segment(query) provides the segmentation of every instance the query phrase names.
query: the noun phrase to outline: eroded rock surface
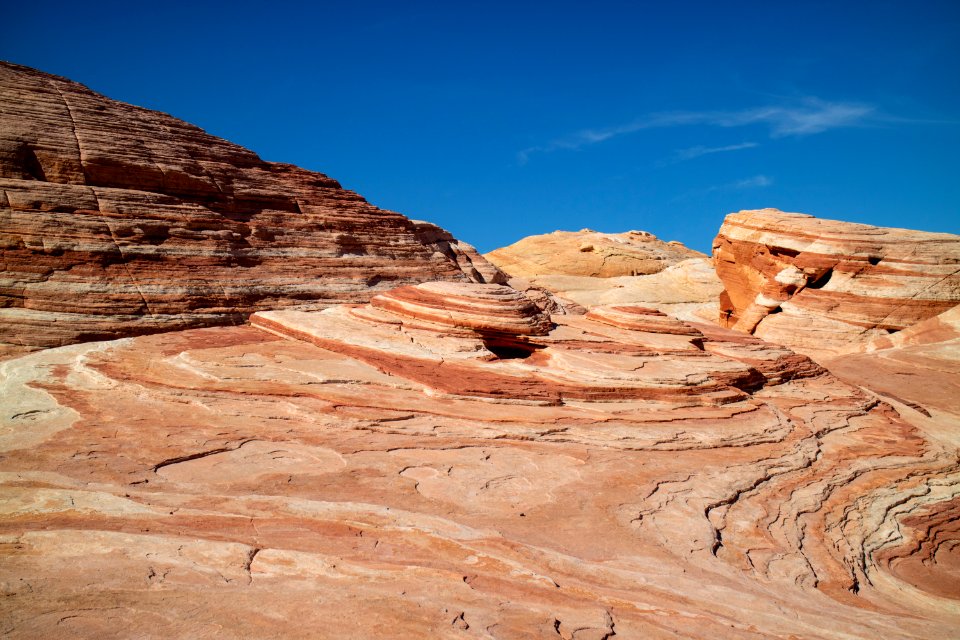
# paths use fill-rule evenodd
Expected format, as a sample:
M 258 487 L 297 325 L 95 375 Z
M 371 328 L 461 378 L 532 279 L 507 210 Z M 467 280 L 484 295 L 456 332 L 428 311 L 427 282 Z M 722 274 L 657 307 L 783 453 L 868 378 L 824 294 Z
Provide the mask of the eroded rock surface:
M 845 355 L 823 361 L 843 379 L 870 389 L 889 401 L 902 403 L 924 417 L 941 422 L 945 427 L 953 425 L 953 435 L 960 446 L 960 401 L 960 305 L 944 313 L 894 334 L 877 338 L 866 345 L 867 353 Z
M 714 263 L 725 290 L 721 298 L 721 323 L 820 358 L 863 350 L 869 341 L 879 339 L 939 314 L 960 303 L 960 236 L 889 228 L 820 219 L 806 215 L 767 209 L 728 214 L 714 243 Z
M 651 309 L 620 305 L 550 319 L 512 290 L 495 286 L 431 284 L 393 290 L 364 305 L 337 306 L 320 312 L 282 310 L 254 315 L 254 327 L 209 328 L 58 348 L 0 363 L 0 445 L 2 632 L 8 636 L 201 637 L 577 638 L 952 637 L 960 626 L 954 574 L 960 537 L 955 525 L 960 471 L 948 427 L 934 421 L 921 426 L 872 392 L 840 381 L 805 357 L 739 332 L 677 320 Z
M 612 304 L 649 306 L 694 321 L 715 321 L 719 295 L 723 288 L 708 257 L 677 242 L 665 242 L 645 231 L 633 231 L 617 234 L 602 233 L 585 229 L 578 232 L 557 232 L 525 238 L 512 245 L 488 253 L 484 256 L 514 278 L 526 281 L 587 308 Z
M 210 135 L 171 116 L 110 100 L 76 83 L 24 67 L 0 62 L 0 346 L 13 347 L 46 347 L 191 327 L 243 323 L 252 311 L 303 305 L 319 308 L 337 303 L 367 301 L 374 293 L 407 283 L 441 279 L 496 283 L 504 278 L 470 247 L 438 227 L 374 207 L 327 176 L 284 164 L 265 162 L 250 151 Z

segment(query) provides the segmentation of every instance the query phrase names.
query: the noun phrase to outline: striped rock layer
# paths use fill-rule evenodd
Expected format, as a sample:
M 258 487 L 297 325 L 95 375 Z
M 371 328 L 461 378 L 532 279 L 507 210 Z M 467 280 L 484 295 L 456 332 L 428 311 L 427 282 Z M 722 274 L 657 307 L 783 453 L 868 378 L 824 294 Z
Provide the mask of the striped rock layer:
M 289 165 L 262 161 L 256 154 L 164 114 L 113 101 L 71 81 L 7 63 L 0 63 L 0 344 L 44 347 L 191 327 L 243 323 L 252 311 L 297 305 L 320 307 L 338 303 L 365 301 L 379 291 L 423 280 L 500 281 L 503 276 L 472 249 L 438 228 L 373 206 L 329 177 Z
M 726 290 L 721 294 L 720 323 L 821 358 L 864 349 L 867 342 L 894 333 L 946 311 L 960 303 L 960 235 L 922 232 L 819 219 L 808 215 L 765 209 L 728 214 L 714 242 L 713 255 L 717 272 Z
M 638 307 L 600 308 L 585 316 L 555 316 L 544 326 L 537 311 L 497 286 L 445 285 L 400 289 L 364 305 L 257 313 L 251 327 L 209 328 L 62 347 L 0 363 L 0 551 L 2 558 L 0 626 L 5 637 L 513 638 L 948 638 L 960 627 L 956 574 L 960 489 L 955 428 L 841 381 L 806 358 L 737 331 L 687 323 Z

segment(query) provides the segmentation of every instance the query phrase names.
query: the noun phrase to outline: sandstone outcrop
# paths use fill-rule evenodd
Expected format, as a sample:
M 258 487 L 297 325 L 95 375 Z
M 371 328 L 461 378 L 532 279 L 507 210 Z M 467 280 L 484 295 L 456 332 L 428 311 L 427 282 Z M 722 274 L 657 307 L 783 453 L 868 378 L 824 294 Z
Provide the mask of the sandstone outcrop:
M 921 416 L 940 422 L 946 427 L 960 425 L 960 305 L 950 310 L 892 335 L 875 338 L 866 345 L 866 353 L 848 354 L 824 360 L 825 364 L 841 378 L 874 391 L 886 401 L 900 403 L 914 410 Z
M 505 272 L 517 277 L 530 278 L 545 275 L 589 276 L 603 278 L 644 275 L 658 273 L 673 264 L 691 258 L 706 258 L 704 254 L 687 248 L 678 242 L 663 242 L 648 232 L 636 230 L 618 234 L 604 233 L 584 229 L 577 232 L 556 231 L 548 234 L 526 237 L 511 245 L 490 252 L 484 256 Z
M 253 153 L 167 115 L 110 100 L 74 82 L 8 63 L 0 63 L 0 344 L 22 347 L 46 347 L 191 327 L 243 323 L 253 311 L 305 305 L 319 308 L 337 303 L 366 301 L 375 293 L 401 284 L 441 279 L 498 282 L 503 276 L 470 247 L 436 226 L 374 207 L 329 177 L 289 165 L 263 161 Z
M 484 254 L 488 260 L 513 277 L 510 284 L 522 289 L 524 280 L 587 308 L 612 304 L 649 306 L 693 321 L 715 321 L 718 297 L 723 288 L 708 257 L 677 242 L 664 242 L 644 230 L 615 234 L 601 233 L 585 229 L 578 232 L 557 232 L 525 238 L 512 245 Z
M 944 233 L 930 233 L 819 219 L 806 215 L 767 209 L 728 214 L 714 243 L 714 263 L 725 290 L 721 298 L 720 323 L 821 358 L 863 350 L 869 341 L 879 339 L 947 311 L 960 302 L 960 236 Z
M 960 423 L 960 305 L 944 313 L 889 336 L 876 338 L 867 345 L 868 353 L 848 354 L 824 360 L 825 365 L 842 380 L 872 392 L 880 399 L 892 405 L 930 438 L 937 439 L 949 448 L 960 449 L 957 427 Z M 904 530 L 913 541 L 911 548 L 896 546 L 877 554 L 877 563 L 899 580 L 913 584 L 920 590 L 938 597 L 956 600 L 960 595 L 960 556 L 956 540 L 960 535 L 960 492 L 955 491 L 951 499 L 903 518 Z
M 917 419 L 917 411 L 840 380 L 807 358 L 738 331 L 681 321 L 649 308 L 618 305 L 550 317 L 515 291 L 494 285 L 440 283 L 404 287 L 377 295 L 369 304 L 257 313 L 252 326 L 207 328 L 63 347 L 0 363 L 0 468 L 1 630 L 7 637 L 215 637 L 563 638 L 952 637 L 960 625 L 956 571 L 960 534 L 955 526 L 960 488 L 955 427 Z

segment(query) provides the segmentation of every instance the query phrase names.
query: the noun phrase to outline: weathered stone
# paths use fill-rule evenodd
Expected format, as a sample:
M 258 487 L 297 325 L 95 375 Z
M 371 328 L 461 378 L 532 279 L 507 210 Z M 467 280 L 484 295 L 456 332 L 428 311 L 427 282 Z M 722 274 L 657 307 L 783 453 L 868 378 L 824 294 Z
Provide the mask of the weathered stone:
M 617 234 L 605 233 L 584 229 L 577 232 L 556 231 L 552 233 L 526 237 L 511 245 L 490 252 L 484 256 L 505 272 L 517 277 L 532 278 L 544 275 L 584 276 L 604 278 L 655 274 L 674 264 L 692 258 L 707 258 L 704 254 L 687 248 L 678 242 L 665 242 L 644 231 L 632 231 Z
M 841 378 L 874 391 L 887 401 L 900 403 L 915 410 L 926 417 L 940 422 L 946 427 L 960 425 L 960 305 L 950 310 L 892 335 L 875 338 L 865 346 L 867 353 L 843 355 L 823 362 Z
M 441 284 L 396 290 L 367 305 L 340 306 L 316 312 L 285 310 L 255 314 L 255 327 L 210 328 L 63 347 L 0 363 L 0 466 L 3 633 L 9 637 L 99 636 L 368 637 L 693 637 L 950 637 L 958 625 L 955 585 L 957 467 L 955 425 L 916 422 L 914 409 L 896 410 L 872 393 L 842 382 L 807 358 L 738 331 L 681 322 L 646 308 L 614 307 L 540 323 L 538 310 L 501 287 Z
M 708 257 L 677 242 L 664 242 L 647 232 L 640 231 L 612 234 L 583 230 L 579 232 L 559 232 L 525 238 L 514 244 L 485 254 L 486 258 L 516 279 L 521 279 L 555 294 L 562 300 L 568 300 L 588 308 L 604 305 L 636 305 L 652 307 L 692 321 L 716 321 L 718 297 L 723 288 Z
M 888 335 L 946 311 L 960 302 L 960 236 L 889 228 L 820 219 L 805 215 L 766 209 L 728 214 L 714 243 L 714 263 L 725 290 L 721 298 L 720 323 L 822 358 L 863 349 L 868 341 Z
M 400 284 L 440 279 L 503 282 L 505 278 L 470 247 L 436 226 L 376 208 L 329 177 L 284 164 L 265 162 L 251 152 L 167 115 L 110 100 L 68 80 L 7 63 L 0 65 L 0 345 L 45 347 L 183 328 L 244 322 L 252 311 L 295 306 L 318 308 L 344 302 L 360 302 Z

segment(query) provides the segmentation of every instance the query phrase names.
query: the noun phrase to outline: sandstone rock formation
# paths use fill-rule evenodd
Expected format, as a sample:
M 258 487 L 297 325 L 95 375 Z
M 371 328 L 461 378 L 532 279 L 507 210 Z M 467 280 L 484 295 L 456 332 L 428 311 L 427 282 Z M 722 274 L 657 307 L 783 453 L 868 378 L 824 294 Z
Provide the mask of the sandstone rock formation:
M 514 276 L 528 278 L 544 275 L 563 275 L 607 278 L 621 276 L 647 275 L 660 272 L 671 265 L 686 259 L 707 257 L 699 252 L 687 248 L 678 242 L 665 242 L 644 231 L 631 231 L 619 234 L 603 233 L 584 229 L 577 232 L 556 231 L 552 233 L 526 237 L 511 245 L 490 252 L 484 256 L 504 271 Z
M 823 361 L 838 377 L 873 393 L 880 399 L 891 404 L 929 437 L 937 439 L 956 453 L 960 446 L 957 427 L 960 423 L 960 305 L 942 314 L 887 337 L 877 338 L 867 345 L 868 353 L 847 354 Z M 960 535 L 960 493 L 955 488 L 951 499 L 903 518 L 903 527 L 914 542 L 912 549 L 893 548 L 877 554 L 877 562 L 898 579 L 914 585 L 920 590 L 938 597 L 956 600 L 960 594 L 960 551 L 955 541 Z
M 866 345 L 867 353 L 845 355 L 823 361 L 840 377 L 875 392 L 886 401 L 898 403 L 917 412 L 922 422 L 927 418 L 939 422 L 956 434 L 956 428 L 960 423 L 960 306 L 894 334 L 877 338 Z
M 557 232 L 525 238 L 512 245 L 485 254 L 485 258 L 516 279 L 510 284 L 522 289 L 524 280 L 587 308 L 601 305 L 618 304 L 649 306 L 694 321 L 715 320 L 717 310 L 717 299 L 723 288 L 708 257 L 677 242 L 664 242 L 644 230 L 610 235 L 585 229 L 578 232 Z
M 929 233 L 818 219 L 807 215 L 765 209 L 728 214 L 714 243 L 714 263 L 725 290 L 721 298 L 721 323 L 821 358 L 865 349 L 867 342 L 904 329 L 943 312 L 960 303 L 960 236 L 943 233 Z
M 740 332 L 677 320 L 651 309 L 623 305 L 595 308 L 585 315 L 547 316 L 516 291 L 493 285 L 434 283 L 386 291 L 365 305 L 343 305 L 316 312 L 281 310 L 255 314 L 252 326 L 199 329 L 58 348 L 0 363 L 0 451 L 1 630 L 7 637 L 123 637 L 656 638 L 947 638 L 960 628 L 956 574 L 960 485 L 955 427 L 916 420 L 918 412 L 838 379 L 805 357 Z
M 5 62 L 0 67 L 0 351 L 13 347 L 45 347 L 191 327 L 243 323 L 252 311 L 299 305 L 321 306 L 366 300 L 375 293 L 401 284 L 437 279 L 499 282 L 503 276 L 472 249 L 437 227 L 376 208 L 328 177 L 289 165 L 263 161 L 253 153 L 164 114 L 113 101 L 71 81 Z

